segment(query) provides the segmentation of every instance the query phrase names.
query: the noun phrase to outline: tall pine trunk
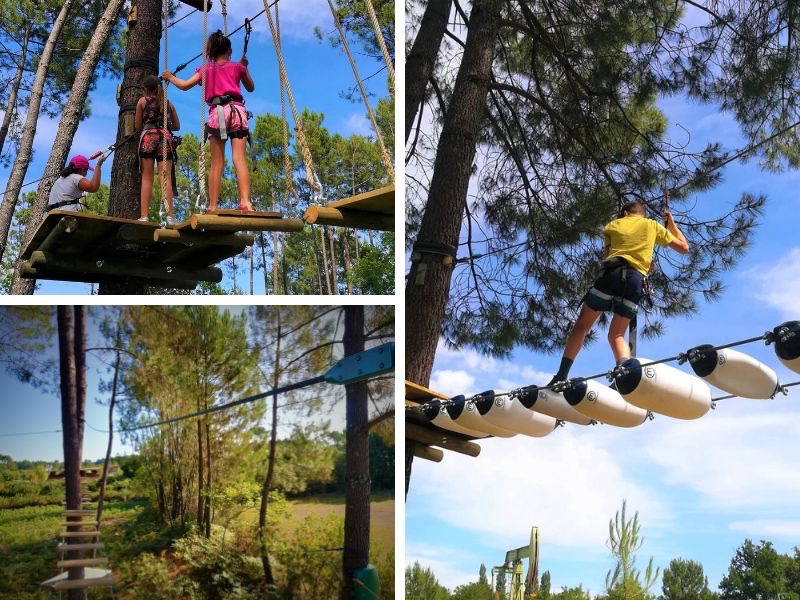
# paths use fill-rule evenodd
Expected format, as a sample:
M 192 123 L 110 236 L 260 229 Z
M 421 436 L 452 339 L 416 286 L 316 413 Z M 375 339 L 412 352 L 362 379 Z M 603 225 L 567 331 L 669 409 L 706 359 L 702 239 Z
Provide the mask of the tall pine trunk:
M 353 597 L 354 586 L 353 577 L 355 570 L 366 567 L 369 562 L 370 510 L 370 490 L 368 436 L 368 398 L 366 381 L 360 381 L 346 385 L 346 440 L 345 511 L 343 567 L 343 583 L 341 593 L 341 600 L 348 600 Z M 346 306 L 343 341 L 345 357 L 364 350 L 364 306 Z
M 335 247 L 335 229 L 332 227 L 323 226 L 323 228 L 327 230 L 328 237 L 330 245 L 330 261 L 331 269 L 332 293 L 335 295 L 339 295 L 338 286 L 337 261 Z
M 10 226 L 22 186 L 32 155 L 32 147 L 41 105 L 45 83 L 57 40 L 66 21 L 67 15 L 72 5 L 72 0 L 66 0 L 54 22 L 50 33 L 42 51 L 29 98 L 26 117 L 18 152 L 14 162 L 0 209 L 0 259 L 2 259 L 6 246 Z M 60 172 L 63 164 L 53 173 L 46 171 L 46 175 Z M 39 187 L 48 182 L 46 178 Z M 28 238 L 26 229 L 26 242 Z M 33 218 L 32 223 L 37 220 Z
M 486 112 L 486 101 L 502 4 L 501 0 L 487 0 L 473 4 L 465 49 L 449 105 L 444 120 L 426 205 L 416 244 L 457 248 L 465 207 L 467 194 L 476 147 Z M 422 260 L 412 263 L 406 289 L 406 312 L 416 317 L 406 323 L 406 379 L 426 386 L 429 380 L 449 293 L 452 267 L 444 264 L 441 255 L 422 252 Z
M 44 177 L 37 190 L 37 197 L 32 208 L 31 218 L 25 232 L 23 248 L 30 242 L 45 212 L 49 194 L 55 179 L 63 168 L 77 128 L 95 70 L 121 10 L 124 0 L 110 0 L 84 53 L 75 77 L 69 98 L 64 108 L 50 155 L 45 170 Z M 20 263 L 18 262 L 15 273 L 15 279 L 11 290 L 12 294 L 32 294 L 35 286 L 34 280 L 20 278 Z M 8 230 L 8 224 L 4 226 L 0 217 L 0 232 L 4 246 Z M 69 4 L 71 0 L 65 0 L 65 4 Z M 14 197 L 18 196 L 19 187 Z
M 26 23 L 20 57 L 15 75 L 12 81 L 8 99 L 2 124 L 0 126 L 0 155 L 2 153 L 13 115 L 16 111 L 16 106 L 18 97 L 18 93 L 23 76 L 28 46 L 30 31 L 30 25 Z
M 59 344 L 61 405 L 65 475 L 66 506 L 67 510 L 79 510 L 81 506 L 80 470 L 82 458 L 83 425 L 86 391 L 85 356 L 85 307 L 81 306 L 70 307 L 57 306 L 57 321 Z M 84 567 L 68 568 L 68 580 L 84 579 Z M 86 600 L 86 590 L 69 590 L 67 596 L 68 600 Z M 66 559 L 77 559 L 81 557 L 79 552 L 67 552 Z
M 439 48 L 446 29 L 449 15 L 452 5 L 452 0 L 430 0 L 427 4 L 417 35 L 406 59 L 405 74 L 406 87 L 405 98 L 405 138 L 407 142 L 419 110 L 425 98 L 425 92 L 434 67 Z
M 120 105 L 116 143 L 120 143 L 131 130 L 135 106 L 142 93 L 142 82 L 147 75 L 160 74 L 159 61 L 160 40 L 162 33 L 162 0 L 138 0 L 138 23 L 128 30 L 126 59 L 124 75 L 119 101 Z M 139 206 L 141 179 L 138 166 L 138 137 L 134 136 L 116 149 L 113 159 L 109 199 L 109 216 L 135 219 L 139 217 Z M 99 284 L 99 294 L 142 294 L 146 291 L 142 285 L 120 282 L 111 284 Z M 130 127 L 126 133 L 126 119 Z

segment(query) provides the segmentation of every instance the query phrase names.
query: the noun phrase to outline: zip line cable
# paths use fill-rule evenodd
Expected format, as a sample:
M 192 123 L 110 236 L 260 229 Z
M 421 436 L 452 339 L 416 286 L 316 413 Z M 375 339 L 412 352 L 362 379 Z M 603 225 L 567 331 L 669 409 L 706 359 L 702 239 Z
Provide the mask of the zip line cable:
M 24 436 L 31 435 L 48 434 L 61 433 L 62 432 L 61 428 L 56 430 L 36 431 L 30 432 L 8 433 L 0 433 L 0 437 Z
M 610 380 L 615 379 L 628 373 L 629 369 L 617 365 L 614 369 L 589 376 L 574 378 L 567 381 L 559 381 L 545 386 L 525 386 L 506 392 L 496 393 L 494 397 L 501 397 L 505 396 L 516 397 L 521 393 L 532 387 L 536 387 L 537 390 L 551 390 L 557 392 L 561 392 L 583 382 L 590 380 L 599 379 L 604 377 Z M 767 346 L 774 341 L 774 333 L 769 331 L 759 336 L 744 339 L 704 349 L 709 352 L 730 348 L 763 340 Z M 647 362 L 640 362 L 640 368 L 675 361 L 679 364 L 685 363 L 688 359 L 688 353 L 680 353 L 677 355 Z M 464 401 L 472 404 L 485 397 L 477 393 Z M 456 403 L 451 399 L 444 401 L 438 401 L 437 407 L 445 408 Z M 800 381 L 787 384 L 780 384 L 776 392 L 780 391 L 786 393 L 785 388 L 800 384 Z M 407 410 L 421 412 L 428 406 L 427 402 L 415 407 L 407 407 Z M 737 397 L 735 394 L 710 399 L 712 402 Z

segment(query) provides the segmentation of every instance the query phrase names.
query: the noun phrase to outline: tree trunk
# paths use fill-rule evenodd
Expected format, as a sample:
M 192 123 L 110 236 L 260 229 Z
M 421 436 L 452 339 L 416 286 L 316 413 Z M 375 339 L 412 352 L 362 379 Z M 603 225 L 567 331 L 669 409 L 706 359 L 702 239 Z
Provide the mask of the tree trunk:
M 81 306 L 70 307 L 57 306 L 57 319 L 59 339 L 60 373 L 60 380 L 66 501 L 66 509 L 71 510 L 79 510 L 81 506 L 80 470 L 82 458 L 83 422 L 86 390 L 85 367 L 85 307 Z M 77 567 L 68 569 L 68 579 L 73 580 L 84 578 L 84 567 Z M 68 590 L 67 600 L 85 600 L 86 596 L 85 590 Z M 67 552 L 66 559 L 76 559 L 81 557 L 78 552 Z
M 326 241 L 325 231 L 326 227 L 324 225 L 319 228 L 320 234 L 322 253 L 323 268 L 325 276 L 325 281 L 327 292 L 329 295 L 333 293 L 331 287 L 330 272 L 328 266 L 329 262 L 328 264 Z
M 486 111 L 486 101 L 502 2 L 498 0 L 489 0 L 473 4 L 466 45 L 449 106 L 445 115 L 426 207 L 415 246 L 421 246 L 421 260 L 412 262 L 406 289 L 406 313 L 416 316 L 406 324 L 406 378 L 421 385 L 428 385 L 445 310 L 448 299 L 452 268 L 444 264 L 440 254 L 423 252 L 426 245 L 456 249 L 458 243 L 476 146 Z
M 406 59 L 405 128 L 405 138 L 407 142 L 419 110 L 425 98 L 425 91 L 433 70 L 440 45 L 445 32 L 453 0 L 430 0 L 427 4 L 416 38 Z
M 273 277 L 273 294 L 280 294 L 279 264 L 279 245 L 278 232 L 272 232 L 273 244 L 272 279 Z
M 115 143 L 121 143 L 132 131 L 135 106 L 143 91 L 142 82 L 147 75 L 160 74 L 159 63 L 160 40 L 162 33 L 162 0 L 138 0 L 138 23 L 128 30 L 126 60 L 119 104 L 118 128 Z M 109 199 L 109 216 L 135 219 L 139 217 L 139 206 L 141 179 L 138 163 L 138 137 L 134 135 L 115 150 L 112 166 Z M 121 283 L 99 284 L 99 294 L 144 294 L 144 286 Z
M 353 287 L 351 274 L 352 270 L 352 265 L 350 253 L 349 238 L 349 230 L 343 228 L 343 250 L 345 266 L 345 270 L 347 289 L 347 293 L 351 296 L 353 293 Z
M 278 411 L 278 397 L 273 395 L 272 420 L 269 448 L 267 471 L 262 488 L 259 518 L 259 528 L 261 547 L 261 559 L 266 581 L 270 585 L 274 584 L 274 578 L 269 558 L 266 536 L 266 524 L 269 494 L 273 479 L 277 445 Z M 273 374 L 273 388 L 277 388 L 280 380 L 281 336 L 281 324 L 279 320 L 277 324 L 276 347 L 275 353 L 276 358 Z
M 12 82 L 8 100 L 6 107 L 2 125 L 0 125 L 0 154 L 2 154 L 5 142 L 11 123 L 12 117 L 16 110 L 18 92 L 21 82 L 24 70 L 30 31 L 30 26 L 26 24 L 21 50 L 21 54 L 16 73 Z
M 210 426 L 207 415 L 205 419 L 206 449 L 206 473 L 207 477 L 206 482 L 206 495 L 204 513 L 205 538 L 210 538 L 211 534 L 212 508 L 212 500 L 211 496 L 212 484 L 212 455 L 210 430 Z
M 356 570 L 367 566 L 369 561 L 370 511 L 370 487 L 368 441 L 368 398 L 366 381 L 360 381 L 346 385 L 346 440 L 345 511 L 343 569 L 343 581 L 340 600 L 351 600 L 354 591 L 353 576 Z M 345 306 L 344 342 L 344 356 L 355 354 L 364 350 L 364 306 Z
M 29 98 L 26 117 L 19 149 L 10 174 L 0 210 L 0 259 L 2 259 L 7 242 L 8 233 L 25 175 L 31 159 L 33 142 L 42 101 L 44 87 L 55 46 L 72 4 L 72 0 L 66 0 L 54 22 L 50 33 L 42 51 Z M 34 209 L 34 214 L 26 232 L 25 241 L 28 242 L 28 230 L 32 236 L 34 225 L 38 225 L 38 217 Z M 61 171 L 63 163 L 55 170 L 46 170 L 46 175 L 53 175 Z M 38 187 L 51 183 L 47 178 Z M 46 189 L 49 193 L 50 184 Z
M 204 497 L 203 492 L 205 483 L 204 474 L 204 459 L 202 435 L 202 423 L 198 418 L 197 425 L 198 459 L 198 488 L 197 511 L 197 522 L 199 531 L 204 531 L 203 515 L 204 501 Z
M 64 108 L 50 155 L 44 173 L 44 178 L 37 188 L 37 197 L 32 208 L 30 221 L 26 229 L 22 247 L 27 246 L 42 219 L 54 179 L 63 168 L 79 123 L 80 116 L 83 109 L 91 82 L 96 68 L 123 4 L 123 0 L 110 0 L 84 53 L 75 77 L 69 98 Z M 20 278 L 20 262 L 15 270 L 15 279 L 11 290 L 12 294 L 32 294 L 35 286 L 34 280 Z M 8 230 L 8 224 L 3 230 L 0 224 L 3 246 Z M 65 5 L 71 4 L 71 0 L 65 0 Z M 13 198 L 18 196 L 19 188 Z

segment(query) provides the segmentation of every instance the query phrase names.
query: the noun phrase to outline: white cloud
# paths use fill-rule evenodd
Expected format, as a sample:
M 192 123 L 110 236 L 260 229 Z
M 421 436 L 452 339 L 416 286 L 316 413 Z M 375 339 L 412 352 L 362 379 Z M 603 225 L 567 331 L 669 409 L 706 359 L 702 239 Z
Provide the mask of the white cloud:
M 464 370 L 446 370 L 437 370 L 433 372 L 430 382 L 430 389 L 452 396 L 469 393 L 475 382 L 475 378 Z
M 449 452 L 447 458 L 447 485 L 442 485 L 441 466 L 417 469 L 414 476 L 413 491 L 417 500 L 430 507 L 454 507 L 446 511 L 436 511 L 438 518 L 466 530 L 495 539 L 517 539 L 521 528 L 539 525 L 542 537 L 558 547 L 581 548 L 581 552 L 597 552 L 605 546 L 608 519 L 619 509 L 622 498 L 627 498 L 629 505 L 647 516 L 648 527 L 657 527 L 672 520 L 669 511 L 659 497 L 648 488 L 646 483 L 638 483 L 627 478 L 618 456 L 603 445 L 603 429 L 593 431 L 564 428 L 543 439 L 532 439 L 524 436 L 500 440 L 492 439 L 481 442 L 481 455 L 476 459 Z
M 775 308 L 785 318 L 796 318 L 800 311 L 800 247 L 795 246 L 769 266 L 763 265 L 751 270 L 748 274 L 757 284 L 755 292 L 756 298 Z
M 745 533 L 746 535 L 756 539 L 764 539 L 779 538 L 795 542 L 800 536 L 800 520 L 782 520 L 758 519 L 757 520 L 739 521 L 732 522 L 729 527 L 731 530 Z
M 698 421 L 690 423 L 674 421 L 656 430 L 649 444 L 642 449 L 658 467 L 667 483 L 692 490 L 709 506 L 717 510 L 746 509 L 751 512 L 794 507 L 800 491 L 800 474 L 797 470 L 795 457 L 800 453 L 800 423 L 795 412 L 779 411 L 775 401 L 768 406 L 759 401 L 759 412 L 751 411 L 747 406 L 737 410 L 724 404 L 727 414 L 721 414 L 722 408 Z M 731 400 L 727 402 L 749 402 Z
M 416 561 L 423 567 L 431 570 L 440 584 L 452 591 L 456 587 L 472 581 L 477 581 L 477 574 L 463 567 L 473 557 L 465 553 L 459 553 L 457 549 L 451 546 L 445 546 L 441 547 L 417 543 L 406 546 L 406 566 L 411 567 Z
M 349 116 L 346 121 L 344 127 L 345 127 L 346 135 L 350 135 L 354 134 L 374 138 L 374 132 L 371 123 L 367 117 L 360 113 L 356 113 Z

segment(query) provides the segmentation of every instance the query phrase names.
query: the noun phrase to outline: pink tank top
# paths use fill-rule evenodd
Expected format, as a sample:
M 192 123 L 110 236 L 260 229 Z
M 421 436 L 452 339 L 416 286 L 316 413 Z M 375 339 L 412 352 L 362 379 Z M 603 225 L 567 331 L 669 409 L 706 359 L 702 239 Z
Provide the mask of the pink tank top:
M 228 61 L 221 63 L 207 63 L 198 68 L 196 72 L 200 73 L 202 77 L 208 65 L 208 77 L 206 83 L 206 92 L 204 100 L 208 103 L 214 96 L 230 95 L 237 99 L 241 99 L 242 95 L 239 85 L 246 70 L 245 66 L 238 62 L 233 62 Z

